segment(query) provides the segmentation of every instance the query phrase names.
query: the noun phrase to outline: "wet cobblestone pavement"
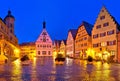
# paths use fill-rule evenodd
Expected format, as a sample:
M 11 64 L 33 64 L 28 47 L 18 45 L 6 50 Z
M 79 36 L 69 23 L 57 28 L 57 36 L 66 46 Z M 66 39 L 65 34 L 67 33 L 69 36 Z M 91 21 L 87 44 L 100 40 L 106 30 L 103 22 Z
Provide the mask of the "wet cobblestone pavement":
M 18 59 L 14 62 L 10 64 L 8 64 L 0 65 L 0 81 L 120 81 L 120 64 L 113 63 L 111 64 L 106 63 L 102 64 L 101 62 L 94 62 L 93 65 L 87 64 L 87 62 L 82 60 L 77 60 L 79 59 L 74 60 L 72 59 L 66 58 L 66 60 L 63 65 L 61 64 L 62 65 L 55 64 L 53 58 L 48 57 L 43 58 L 39 58 L 31 60 L 31 64 L 22 66 Z

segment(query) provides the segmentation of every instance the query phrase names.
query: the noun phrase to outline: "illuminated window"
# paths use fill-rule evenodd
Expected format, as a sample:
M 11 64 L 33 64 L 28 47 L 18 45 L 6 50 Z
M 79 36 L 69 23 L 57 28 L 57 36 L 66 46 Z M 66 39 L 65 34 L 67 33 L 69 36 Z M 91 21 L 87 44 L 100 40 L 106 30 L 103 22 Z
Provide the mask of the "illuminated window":
M 102 37 L 106 36 L 106 32 L 102 33 L 100 33 L 100 37 Z
M 114 30 L 110 30 L 112 31 L 108 31 L 107 34 L 107 35 L 111 35 L 114 34 Z
M 107 46 L 107 42 L 101 42 L 101 44 L 99 45 L 103 46 Z
M 101 28 L 101 25 L 97 25 L 96 28 L 97 29 Z
M 107 44 L 108 46 L 115 45 L 116 45 L 116 40 L 112 41 L 108 41 Z
M 98 38 L 98 34 L 94 35 L 93 34 L 93 38 Z
M 108 21 L 107 23 L 104 23 L 103 26 L 104 27 L 110 26 L 109 25 Z

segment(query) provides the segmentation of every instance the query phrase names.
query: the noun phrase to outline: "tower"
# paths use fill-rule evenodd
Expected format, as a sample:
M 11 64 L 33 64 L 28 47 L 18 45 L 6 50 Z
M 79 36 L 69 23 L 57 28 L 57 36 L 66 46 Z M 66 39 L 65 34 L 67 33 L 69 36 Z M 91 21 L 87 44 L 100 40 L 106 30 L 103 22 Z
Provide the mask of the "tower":
M 14 34 L 14 23 L 15 19 L 13 15 L 11 15 L 11 11 L 9 10 L 8 9 L 8 14 L 7 15 L 4 19 L 5 24 L 6 24 L 9 29 L 9 32 L 13 34 Z

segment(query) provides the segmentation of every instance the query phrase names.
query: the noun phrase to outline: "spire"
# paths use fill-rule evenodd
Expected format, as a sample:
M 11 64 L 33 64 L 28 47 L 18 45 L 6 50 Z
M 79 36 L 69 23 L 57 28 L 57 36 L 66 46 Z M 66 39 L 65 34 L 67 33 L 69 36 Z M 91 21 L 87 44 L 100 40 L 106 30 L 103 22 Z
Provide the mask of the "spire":
M 8 10 L 8 14 L 7 15 L 4 19 L 4 20 L 9 17 L 13 18 L 14 19 L 15 19 L 13 15 L 12 15 L 10 10 Z
M 44 20 L 43 25 L 44 30 L 46 26 L 46 22 Z
M 11 15 L 11 11 L 9 9 L 8 11 L 8 15 Z

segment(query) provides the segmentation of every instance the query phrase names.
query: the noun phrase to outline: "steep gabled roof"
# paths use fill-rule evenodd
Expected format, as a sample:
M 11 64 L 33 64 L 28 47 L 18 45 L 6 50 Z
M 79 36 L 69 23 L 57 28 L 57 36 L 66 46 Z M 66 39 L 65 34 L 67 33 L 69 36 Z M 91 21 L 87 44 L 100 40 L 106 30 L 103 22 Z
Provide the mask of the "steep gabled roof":
M 117 29 L 120 30 L 120 26 L 119 24 L 116 20 L 109 12 L 105 6 L 102 6 L 101 10 L 101 9 L 99 14 L 104 11 L 103 10 L 105 10 L 110 16 L 112 18 L 116 25 L 117 25 Z M 97 19 L 100 17 L 97 17 Z M 98 16 L 100 16 L 98 15 Z M 96 20 L 97 21 L 97 20 Z M 96 22 L 95 22 L 96 23 Z
M 54 40 L 55 45 L 58 46 L 56 45 L 60 46 L 61 42 L 61 40 Z
M 85 21 L 82 21 L 82 24 L 80 26 L 84 25 L 85 28 L 88 34 L 91 36 L 93 25 L 92 25 Z
M 0 19 L 1 20 L 2 20 L 1 16 Z
M 37 39 L 36 42 L 43 43 L 41 42 L 46 42 L 47 43 L 48 42 L 52 42 L 52 40 L 48 33 L 46 29 L 46 22 L 44 20 L 43 24 L 43 28 L 41 33 Z M 46 40 L 47 38 L 47 41 Z
M 63 41 L 66 46 L 66 40 L 63 40 Z
M 73 39 L 75 39 L 77 31 L 77 29 L 70 29 L 69 32 L 71 32 Z

